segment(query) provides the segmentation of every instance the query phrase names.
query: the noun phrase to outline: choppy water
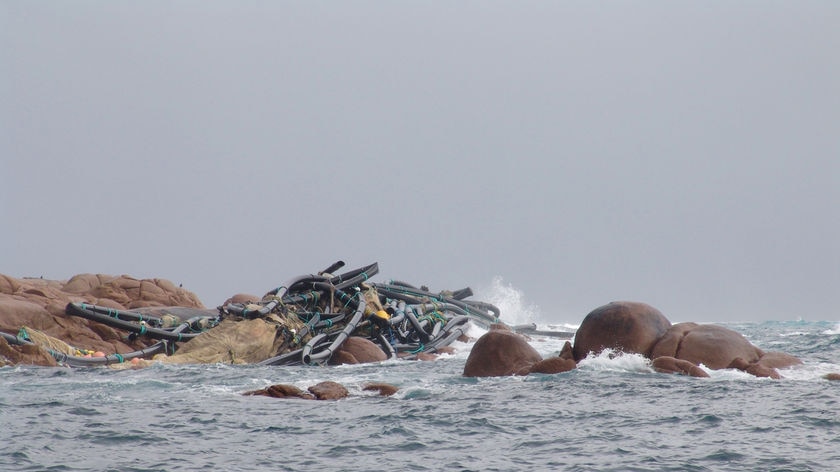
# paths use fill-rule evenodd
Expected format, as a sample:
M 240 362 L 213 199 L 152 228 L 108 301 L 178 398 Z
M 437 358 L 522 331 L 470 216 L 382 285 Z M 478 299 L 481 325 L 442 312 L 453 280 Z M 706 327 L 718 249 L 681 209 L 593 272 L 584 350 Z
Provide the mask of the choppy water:
M 840 383 L 822 380 L 823 373 L 839 372 L 840 332 L 836 322 L 795 322 L 729 324 L 762 348 L 789 352 L 804 359 L 806 366 L 783 370 L 784 380 L 758 379 L 736 371 L 715 371 L 709 380 L 652 373 L 641 356 L 601 357 L 584 360 L 578 370 L 562 374 L 468 380 L 460 376 L 470 345 L 459 345 L 459 353 L 433 362 L 392 361 L 375 365 L 328 367 L 155 366 L 142 370 L 129 370 L 10 367 L 0 369 L 0 470 L 41 471 L 112 470 L 116 471 L 241 470 L 564 470 L 576 471 L 707 470 L 815 471 L 836 470 L 840 463 Z M 324 380 L 338 381 L 350 389 L 352 397 L 338 401 L 285 400 L 240 395 L 245 391 L 285 382 L 304 388 Z M 388 382 L 402 389 L 393 397 L 380 397 L 360 389 L 365 381 Z M 532 344 L 546 356 L 559 350 L 562 340 L 535 338 Z

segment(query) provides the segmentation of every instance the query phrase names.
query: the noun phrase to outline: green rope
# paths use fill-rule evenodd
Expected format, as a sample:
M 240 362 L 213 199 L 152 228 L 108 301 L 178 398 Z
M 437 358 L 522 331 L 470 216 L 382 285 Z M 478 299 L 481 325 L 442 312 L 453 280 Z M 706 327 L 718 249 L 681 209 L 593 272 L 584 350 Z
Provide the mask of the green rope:
M 412 354 L 417 354 L 421 352 L 425 349 L 423 344 L 421 342 L 419 346 L 416 350 L 410 351 L 408 351 Z
M 124 358 L 121 354 L 117 353 L 115 354 L 114 355 L 117 360 L 119 364 L 125 362 Z

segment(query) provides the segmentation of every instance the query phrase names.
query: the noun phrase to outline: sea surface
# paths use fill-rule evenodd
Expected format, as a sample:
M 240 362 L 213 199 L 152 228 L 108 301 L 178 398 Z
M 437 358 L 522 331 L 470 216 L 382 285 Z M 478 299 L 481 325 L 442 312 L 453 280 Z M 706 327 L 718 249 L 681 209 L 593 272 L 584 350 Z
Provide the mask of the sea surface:
M 805 365 L 781 371 L 784 380 L 760 379 L 732 370 L 711 371 L 708 379 L 653 373 L 646 359 L 635 355 L 589 357 L 574 371 L 552 375 L 474 379 L 461 376 L 471 343 L 457 343 L 458 352 L 432 362 L 390 361 L 373 365 L 314 367 L 200 365 L 192 366 L 157 365 L 138 370 L 7 367 L 0 369 L 0 471 L 441 471 L 545 471 L 840 471 L 840 382 L 825 381 L 823 374 L 840 371 L 840 328 L 837 321 L 726 323 L 765 350 L 780 350 L 801 357 Z M 245 396 L 241 393 L 281 382 L 304 388 L 326 380 L 337 381 L 351 390 L 349 399 L 322 401 Z M 530 343 L 545 356 L 558 353 L 565 339 L 535 336 Z M 368 381 L 391 383 L 401 390 L 389 398 L 361 390 Z M 542 329 L 564 330 L 570 327 L 541 324 Z

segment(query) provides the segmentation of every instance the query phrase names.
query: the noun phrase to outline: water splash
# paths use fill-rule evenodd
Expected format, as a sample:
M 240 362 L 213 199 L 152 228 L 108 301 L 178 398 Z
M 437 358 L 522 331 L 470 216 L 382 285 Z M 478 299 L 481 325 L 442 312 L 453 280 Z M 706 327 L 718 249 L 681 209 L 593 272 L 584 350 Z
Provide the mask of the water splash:
M 592 353 L 578 363 L 578 368 L 596 371 L 612 371 L 635 372 L 654 372 L 650 365 L 650 360 L 640 354 L 630 353 L 625 353 L 609 349 L 605 349 L 597 355 Z
M 526 303 L 524 299 L 524 293 L 510 284 L 504 282 L 502 276 L 495 276 L 489 286 L 478 290 L 474 299 L 485 301 L 494 305 L 500 309 L 500 319 L 506 323 L 513 325 L 530 323 L 534 323 L 539 316 L 540 312 L 538 305 Z

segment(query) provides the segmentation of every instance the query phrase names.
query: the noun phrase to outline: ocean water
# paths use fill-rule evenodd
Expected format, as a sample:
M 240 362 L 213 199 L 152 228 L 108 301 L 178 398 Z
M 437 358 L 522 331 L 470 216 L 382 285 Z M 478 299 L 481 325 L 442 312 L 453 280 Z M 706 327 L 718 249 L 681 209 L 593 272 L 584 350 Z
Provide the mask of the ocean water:
M 823 380 L 824 373 L 840 371 L 840 327 L 836 321 L 798 321 L 726 324 L 766 350 L 780 350 L 799 356 L 806 365 L 782 370 L 783 380 L 759 379 L 737 371 L 710 371 L 712 378 L 702 379 L 654 373 L 645 359 L 634 355 L 590 357 L 576 370 L 556 375 L 471 379 L 460 376 L 471 344 L 457 343 L 458 352 L 432 362 L 390 361 L 373 365 L 314 367 L 201 365 L 189 366 L 157 365 L 140 370 L 9 367 L 0 369 L 0 471 L 190 471 L 194 470 L 261 471 L 501 470 L 628 471 L 827 471 L 840 469 L 840 383 Z M 305 388 L 326 379 L 345 384 L 351 397 L 336 401 L 293 400 L 241 395 L 246 391 L 284 382 Z M 535 336 L 531 344 L 546 357 L 559 351 L 564 339 Z M 361 388 L 368 381 L 391 383 L 401 389 L 392 397 L 382 397 Z M 539 328 L 563 330 L 570 327 L 541 324 Z

